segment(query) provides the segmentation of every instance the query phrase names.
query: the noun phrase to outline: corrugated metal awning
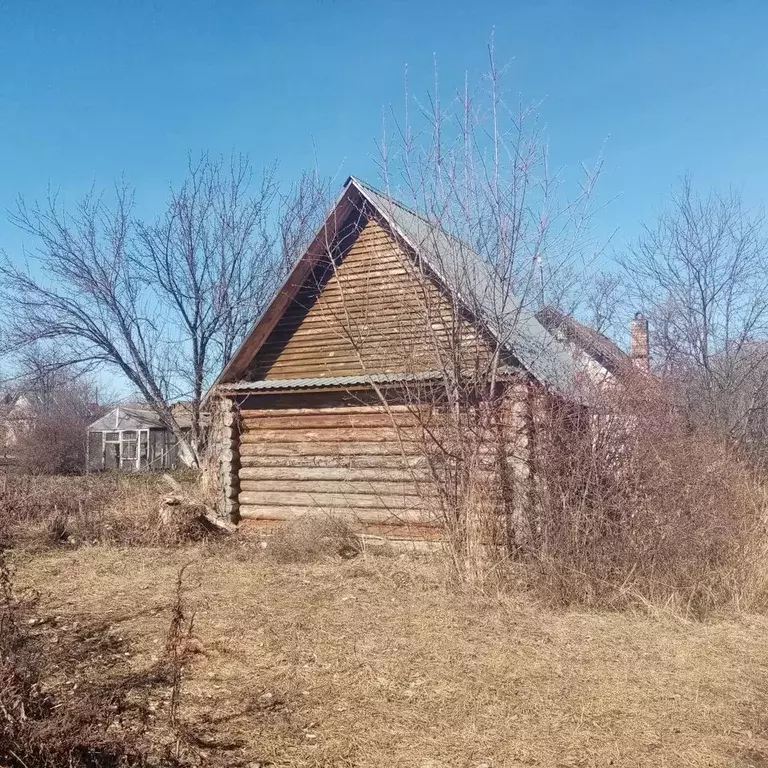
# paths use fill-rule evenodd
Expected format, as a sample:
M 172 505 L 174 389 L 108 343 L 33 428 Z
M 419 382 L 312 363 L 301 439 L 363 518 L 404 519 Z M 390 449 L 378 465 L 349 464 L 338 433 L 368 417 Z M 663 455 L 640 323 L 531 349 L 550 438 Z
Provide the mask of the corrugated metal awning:
M 226 392 L 231 391 L 243 392 L 258 391 L 333 388 L 363 386 L 373 384 L 385 384 L 432 380 L 440 379 L 441 373 L 434 371 L 415 373 L 385 373 L 288 379 L 274 379 L 228 383 L 219 385 L 218 390 Z
M 218 385 L 217 390 L 222 393 L 237 392 L 241 393 L 286 390 L 356 387 L 374 384 L 381 385 L 435 381 L 441 381 L 444 375 L 440 370 L 414 373 L 382 373 L 290 379 L 273 379 L 254 381 L 243 381 Z M 512 374 L 521 372 L 505 366 L 499 369 L 499 374 Z

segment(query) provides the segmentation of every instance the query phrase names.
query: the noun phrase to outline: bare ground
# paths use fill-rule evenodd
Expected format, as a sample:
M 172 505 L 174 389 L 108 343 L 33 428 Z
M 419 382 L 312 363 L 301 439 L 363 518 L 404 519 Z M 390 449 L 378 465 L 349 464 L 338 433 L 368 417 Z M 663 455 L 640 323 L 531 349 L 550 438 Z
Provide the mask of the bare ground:
M 415 766 L 419 768 L 534 766 L 768 766 L 768 619 L 749 615 L 700 624 L 658 614 L 555 612 L 522 595 L 478 598 L 447 589 L 438 559 L 412 556 L 339 558 L 304 564 L 279 564 L 266 555 L 200 545 L 176 550 L 106 547 L 62 548 L 19 559 L 16 582 L 40 591 L 42 611 L 65 622 L 102 622 L 130 644 L 129 664 L 140 669 L 161 653 L 177 570 L 186 563 L 187 605 L 196 612 L 194 631 L 199 644 L 183 686 L 180 712 L 204 764 L 256 766 Z M 162 710 L 157 711 L 157 733 L 167 730 Z

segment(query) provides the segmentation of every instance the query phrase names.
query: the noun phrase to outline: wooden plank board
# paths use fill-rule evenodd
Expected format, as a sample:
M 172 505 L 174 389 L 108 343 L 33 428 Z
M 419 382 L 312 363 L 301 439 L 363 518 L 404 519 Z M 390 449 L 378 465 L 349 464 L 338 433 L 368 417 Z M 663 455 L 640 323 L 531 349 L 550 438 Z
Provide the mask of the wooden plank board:
M 439 308 L 423 300 L 400 280 L 387 285 L 389 296 L 382 295 L 382 281 L 380 277 L 377 281 L 358 282 L 354 284 L 336 283 L 326 286 L 321 295 L 310 302 L 292 304 L 286 316 L 299 318 L 313 310 L 348 305 L 353 306 L 359 310 L 368 306 L 378 305 L 393 308 L 395 298 L 403 303 L 403 308 L 408 308 L 411 313 L 420 315 L 430 308 L 437 312 Z M 411 280 L 407 275 L 403 280 Z
M 429 357 L 404 355 L 401 350 L 393 350 L 387 357 L 383 353 L 380 357 L 373 359 L 365 357 L 362 364 L 359 360 L 349 360 L 341 363 L 335 362 L 332 356 L 311 358 L 294 361 L 277 361 L 270 366 L 265 358 L 261 366 L 254 369 L 254 376 L 268 380 L 276 380 L 315 377 L 348 376 L 357 376 L 372 372 L 379 373 L 408 373 L 418 364 L 424 371 L 436 368 L 438 357 L 434 355 Z
M 269 369 L 268 375 L 275 379 L 275 372 L 279 370 L 296 370 L 300 373 L 311 368 L 322 373 L 314 373 L 312 377 L 342 375 L 342 369 L 351 371 L 350 375 L 364 375 L 368 373 L 408 373 L 413 371 L 418 361 L 434 361 L 431 367 L 436 368 L 439 359 L 437 354 L 427 354 L 426 350 L 420 349 L 417 356 L 410 352 L 402 344 L 396 349 L 391 350 L 368 344 L 362 354 L 353 353 L 343 354 L 336 350 L 315 350 L 309 355 L 278 355 Z M 303 374 L 295 378 L 307 378 Z M 420 366 L 420 370 L 431 370 Z
M 448 308 L 428 307 L 418 302 L 404 300 L 403 295 L 390 295 L 371 297 L 370 301 L 360 302 L 338 299 L 339 301 L 319 300 L 305 307 L 297 305 L 282 317 L 287 322 L 294 321 L 306 325 L 328 323 L 340 315 L 338 311 L 346 308 L 355 308 L 355 316 L 359 318 L 378 313 L 383 317 L 397 318 L 403 321 L 422 322 L 428 319 L 453 326 L 453 315 Z M 376 286 L 377 293 L 387 290 L 385 286 Z
M 404 309 L 388 308 L 378 309 L 371 307 L 369 312 L 360 312 L 313 314 L 297 323 L 295 328 L 281 328 L 279 333 L 269 339 L 265 346 L 268 350 L 273 343 L 284 344 L 288 340 L 309 337 L 321 338 L 336 335 L 340 339 L 347 338 L 350 332 L 363 329 L 374 335 L 381 328 L 381 338 L 394 335 L 394 332 L 405 333 L 424 333 L 426 328 L 435 333 L 441 330 L 455 333 L 460 326 L 453 324 L 450 319 L 437 316 L 429 316 L 423 313 L 408 312 Z
M 243 419 L 243 432 L 284 429 L 288 430 L 303 429 L 326 429 L 330 428 L 357 429 L 408 427 L 412 428 L 416 427 L 415 417 L 408 413 L 396 412 L 390 414 L 384 413 L 362 414 L 346 414 L 341 408 L 326 414 L 274 416 L 260 418 L 252 415 Z
M 351 467 L 323 467 L 311 466 L 297 467 L 273 466 L 271 467 L 241 467 L 239 471 L 239 477 L 241 481 L 272 481 L 285 483 L 289 481 L 326 481 L 359 482 L 374 481 L 397 482 L 428 482 L 430 478 L 427 470 L 415 468 L 411 469 L 378 467 L 371 468 Z
M 324 442 L 303 443 L 269 442 L 260 441 L 249 443 L 242 443 L 240 447 L 241 457 L 256 456 L 300 456 L 304 455 L 337 457 L 352 456 L 400 456 L 403 452 L 408 456 L 418 457 L 423 455 L 423 446 L 416 443 L 404 443 L 401 451 L 401 445 L 396 442 L 366 443 L 348 442 L 350 443 Z
M 298 325 L 294 332 L 289 329 L 281 329 L 280 334 L 273 336 L 265 346 L 265 350 L 275 349 L 293 342 L 306 346 L 306 342 L 314 342 L 335 337 L 340 341 L 359 338 L 359 334 L 365 332 L 368 337 L 389 341 L 396 335 L 404 335 L 408 338 L 416 338 L 420 334 L 429 334 L 430 339 L 438 339 L 455 338 L 460 331 L 464 333 L 465 338 L 473 338 L 472 332 L 463 327 L 452 324 L 449 320 L 384 309 L 378 311 L 373 309 L 369 312 L 351 312 L 332 315 L 314 316 Z
M 456 343 L 443 336 L 425 336 L 426 332 L 423 328 L 416 332 L 401 332 L 388 338 L 379 336 L 366 328 L 352 328 L 342 333 L 333 331 L 317 339 L 311 344 L 303 348 L 295 347 L 290 343 L 269 350 L 260 356 L 258 364 L 249 370 L 256 372 L 270 373 L 272 368 L 276 366 L 299 368 L 303 364 L 338 365 L 342 363 L 353 366 L 358 373 L 378 373 L 390 371 L 402 372 L 432 370 L 439 368 L 438 361 L 457 348 Z M 484 360 L 489 359 L 485 348 L 474 339 L 464 339 L 460 343 L 465 349 L 464 355 L 477 349 L 476 358 Z M 420 361 L 435 361 L 431 368 L 424 368 Z
M 242 445 L 255 442 L 303 443 L 320 442 L 325 443 L 329 442 L 342 444 L 346 442 L 365 443 L 391 443 L 396 444 L 400 440 L 408 440 L 409 436 L 404 433 L 412 430 L 405 429 L 401 431 L 391 428 L 357 429 L 352 432 L 348 429 L 341 427 L 330 427 L 322 429 L 315 429 L 298 427 L 294 429 L 278 429 L 247 430 L 241 436 Z
M 240 414 L 243 420 L 273 418 L 281 418 L 285 416 L 309 416 L 333 414 L 340 412 L 349 415 L 362 415 L 386 413 L 392 412 L 399 413 L 410 413 L 415 408 L 420 407 L 395 403 L 388 405 L 376 403 L 368 405 L 349 405 L 341 403 L 331 403 L 323 407 L 284 407 L 243 409 Z
M 387 312 L 378 313 L 374 316 L 355 318 L 358 328 L 368 327 L 371 332 L 375 332 L 382 337 L 390 337 L 403 332 L 404 327 L 409 327 L 415 330 L 422 330 L 425 326 L 422 315 L 410 317 L 392 310 Z M 265 349 L 283 344 L 292 339 L 312 341 L 314 337 L 326 335 L 329 329 L 339 327 L 332 318 L 308 318 L 297 328 L 282 328 L 269 339 L 264 345 Z M 453 334 L 459 326 L 453 323 L 449 317 L 446 323 L 438 318 L 430 318 L 428 326 L 432 332 L 442 330 Z M 472 334 L 471 330 L 465 332 Z M 368 321 L 370 326 L 365 326 Z
M 405 295 L 409 295 L 418 299 L 424 294 L 413 280 L 413 276 L 396 267 L 391 271 L 387 273 L 382 271 L 375 275 L 369 272 L 352 277 L 353 276 L 334 278 L 326 284 L 320 297 L 320 301 L 330 298 L 350 297 L 357 296 L 381 298 L 375 293 L 382 281 L 386 281 L 391 288 Z
M 375 264 L 370 265 L 367 269 L 359 273 L 337 275 L 331 280 L 343 286 L 349 286 L 364 285 L 377 280 L 384 278 L 396 281 L 401 280 L 405 282 L 414 274 L 407 264 L 403 263 L 400 259 L 395 258 L 387 261 L 379 261 Z
M 347 471 L 353 469 L 365 469 L 405 471 L 402 467 L 408 467 L 428 473 L 428 462 L 426 457 L 422 456 L 320 456 L 316 455 L 302 456 L 273 456 L 257 455 L 257 456 L 240 456 L 241 469 L 255 469 L 260 471 L 281 468 L 289 472 L 295 468 L 311 468 L 309 467 L 336 469 Z
M 443 340 L 437 339 L 429 345 L 423 337 L 418 340 L 400 337 L 395 345 L 387 339 L 370 338 L 362 331 L 360 340 L 343 341 L 339 340 L 339 345 L 332 348 L 325 348 L 311 345 L 304 349 L 297 349 L 292 345 L 288 345 L 282 350 L 263 355 L 263 365 L 271 357 L 274 361 L 272 366 L 294 367 L 303 363 L 319 363 L 331 368 L 350 364 L 359 368 L 361 373 L 372 372 L 409 372 L 429 370 L 435 370 L 439 368 L 440 353 L 447 353 L 447 346 Z M 473 339 L 463 341 L 465 355 L 476 347 L 481 354 L 480 359 L 484 359 L 485 350 L 475 344 Z M 431 369 L 417 365 L 417 361 L 435 361 Z
M 437 370 L 442 366 L 436 365 L 441 356 L 450 358 L 451 353 L 472 354 L 479 359 L 488 360 L 487 349 L 476 338 L 450 339 L 441 333 L 427 335 L 425 330 L 421 329 L 418 336 L 405 333 L 394 334 L 390 337 L 383 337 L 364 328 L 350 328 L 344 337 L 336 337 L 332 346 L 326 346 L 322 343 L 297 344 L 291 343 L 266 351 L 261 359 L 260 366 L 264 367 L 271 361 L 272 365 L 294 365 L 312 361 L 328 364 L 353 363 L 359 366 L 363 362 L 368 366 L 374 363 L 385 368 L 368 368 L 366 372 L 375 373 L 385 372 L 388 368 L 401 372 L 420 372 L 425 370 Z M 432 360 L 436 363 L 431 369 L 425 369 L 416 363 L 422 360 Z
M 431 338 L 445 339 L 450 338 L 457 338 L 460 330 L 464 340 L 473 340 L 478 336 L 472 330 L 435 319 L 426 319 L 422 317 L 414 319 L 406 318 L 399 314 L 381 315 L 362 317 L 351 317 L 352 324 L 339 324 L 335 320 L 329 321 L 324 318 L 320 322 L 304 323 L 294 331 L 284 328 L 264 345 L 263 350 L 279 349 L 288 344 L 295 344 L 297 348 L 310 346 L 319 338 L 326 336 L 330 330 L 337 334 L 344 328 L 358 332 L 364 331 L 372 338 L 389 341 L 405 333 L 429 333 Z
M 435 350 L 445 352 L 449 337 L 441 332 L 430 333 L 430 339 L 423 338 L 425 332 L 422 328 L 420 337 L 404 335 L 399 328 L 384 336 L 379 329 L 370 330 L 364 327 L 353 329 L 353 335 L 337 339 L 339 345 L 332 349 L 316 345 L 316 339 L 298 338 L 294 336 L 290 341 L 264 348 L 262 365 L 266 359 L 282 356 L 284 360 L 294 360 L 321 357 L 325 359 L 329 357 L 341 358 L 368 359 L 376 356 L 376 350 L 384 349 L 388 355 L 396 342 L 399 346 L 399 358 L 403 358 L 406 351 L 410 357 L 416 353 L 432 355 Z M 476 344 L 476 338 L 451 339 L 451 344 Z

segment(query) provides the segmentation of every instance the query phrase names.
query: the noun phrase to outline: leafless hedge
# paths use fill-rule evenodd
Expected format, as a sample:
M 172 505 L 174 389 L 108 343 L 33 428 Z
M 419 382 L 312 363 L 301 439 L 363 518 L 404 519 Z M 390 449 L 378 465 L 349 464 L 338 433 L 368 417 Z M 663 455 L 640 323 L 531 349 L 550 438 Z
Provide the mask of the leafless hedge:
M 691 431 L 679 401 L 656 382 L 642 382 L 640 390 L 627 389 L 603 395 L 602 413 L 587 409 L 578 414 L 551 407 L 538 456 L 538 488 L 528 539 L 517 555 L 533 564 L 539 585 L 560 602 L 621 605 L 631 602 L 673 603 L 687 613 L 700 613 L 728 605 L 766 608 L 766 570 L 763 564 L 767 551 L 765 491 L 758 477 L 715 435 L 708 433 L 706 425 Z

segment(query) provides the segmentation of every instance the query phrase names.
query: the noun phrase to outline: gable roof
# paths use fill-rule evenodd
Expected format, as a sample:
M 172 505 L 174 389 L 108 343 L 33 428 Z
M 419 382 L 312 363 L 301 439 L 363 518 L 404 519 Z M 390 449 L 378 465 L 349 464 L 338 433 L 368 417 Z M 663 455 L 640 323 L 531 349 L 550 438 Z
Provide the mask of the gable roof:
M 118 406 L 88 426 L 88 431 L 104 431 L 150 429 L 164 429 L 165 426 L 157 414 L 147 406 L 130 404 Z
M 577 370 L 574 359 L 566 347 L 553 337 L 530 310 L 494 275 L 492 267 L 467 244 L 385 194 L 350 176 L 349 182 L 358 186 L 366 198 L 391 226 L 422 259 L 448 291 L 486 327 L 499 343 L 518 359 L 524 368 L 540 381 L 559 390 L 568 389 Z
M 32 392 L 28 393 L 20 391 L 13 391 L 4 394 L 0 403 L 0 409 L 4 417 L 19 416 L 24 417 L 39 403 L 40 399 L 38 395 Z
M 421 261 L 427 272 L 506 349 L 511 353 L 534 378 L 560 391 L 568 390 L 578 371 L 578 366 L 567 347 L 550 333 L 540 322 L 494 275 L 492 268 L 468 245 L 382 192 L 351 176 L 345 184 L 342 194 L 310 246 L 294 267 L 286 280 L 219 377 L 215 384 L 230 383 L 239 379 L 317 262 L 327 251 L 327 246 L 355 213 L 359 215 L 366 205 L 370 206 L 389 228 Z
M 117 406 L 89 425 L 88 431 L 105 431 L 151 429 L 169 429 L 157 413 L 149 405 L 142 403 L 129 403 Z M 174 405 L 174 410 L 176 414 L 176 420 L 182 429 L 191 427 L 191 420 L 190 415 L 182 410 L 177 412 Z
M 564 337 L 602 365 L 606 370 L 615 375 L 627 371 L 635 371 L 631 357 L 625 352 L 613 341 L 603 334 L 553 307 L 546 307 L 536 313 L 536 317 L 547 330 L 554 334 L 560 332 Z

